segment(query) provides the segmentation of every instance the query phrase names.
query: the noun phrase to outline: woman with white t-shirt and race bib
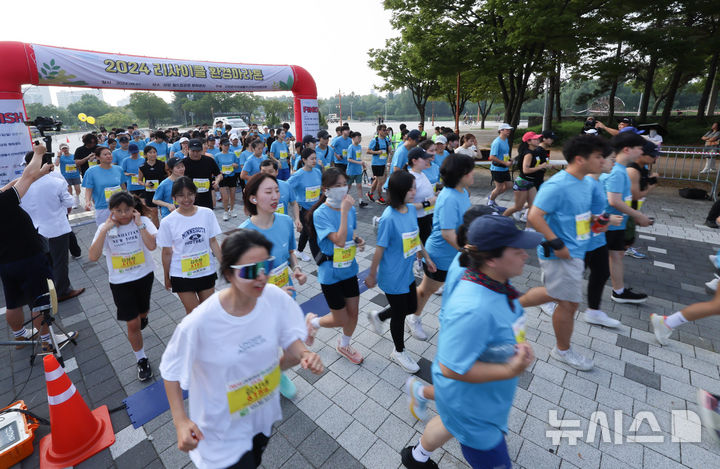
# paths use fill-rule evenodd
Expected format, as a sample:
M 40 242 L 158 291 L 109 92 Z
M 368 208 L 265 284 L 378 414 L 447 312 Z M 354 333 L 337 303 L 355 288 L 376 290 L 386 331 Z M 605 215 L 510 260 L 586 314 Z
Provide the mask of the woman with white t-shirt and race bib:
M 222 233 L 217 220 L 211 209 L 194 205 L 197 188 L 190 178 L 183 176 L 174 181 L 171 194 L 178 208 L 162 219 L 157 238 L 157 245 L 161 247 L 166 289 L 170 289 L 179 296 L 188 314 L 206 299 L 212 295 L 217 277 L 216 272 L 215 259 L 220 260 L 220 250 L 216 237 Z
M 111 213 L 105 222 L 97 229 L 88 253 L 89 260 L 93 262 L 98 260 L 103 253 L 106 257 L 110 287 L 117 310 L 117 320 L 127 322 L 128 338 L 137 361 L 138 377 L 139 381 L 146 381 L 154 375 L 144 351 L 142 330 L 147 326 L 151 292 L 154 278 L 154 263 L 151 251 L 156 248 L 156 237 L 157 230 L 150 219 L 144 214 L 148 212 L 140 198 L 122 190 L 111 197 L 108 203 Z
M 298 364 L 316 374 L 324 372 L 320 356 L 308 350 L 302 342 L 306 335 L 300 306 L 281 290 L 266 281 L 274 263 L 271 256 L 272 244 L 257 231 L 242 230 L 229 236 L 223 243 L 220 270 L 230 286 L 210 297 L 178 325 L 163 355 L 160 370 L 163 377 L 180 450 L 188 451 L 193 463 L 200 468 L 256 469 L 261 463 L 262 454 L 272 433 L 272 425 L 282 417 L 278 390 L 281 378 L 281 370 Z M 188 389 L 190 416 L 186 414 L 181 389 Z
M 435 193 L 434 186 L 423 171 L 430 166 L 433 156 L 421 148 L 417 147 L 411 150 L 408 154 L 408 170 L 411 175 L 415 177 L 416 192 L 412 201 L 416 209 L 420 236 L 420 240 L 424 244 L 432 232 L 433 214 L 437 197 Z

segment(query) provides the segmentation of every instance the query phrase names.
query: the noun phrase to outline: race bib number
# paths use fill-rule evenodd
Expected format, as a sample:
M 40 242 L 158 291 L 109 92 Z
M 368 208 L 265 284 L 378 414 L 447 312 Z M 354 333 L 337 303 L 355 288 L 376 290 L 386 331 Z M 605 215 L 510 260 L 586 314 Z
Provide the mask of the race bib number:
M 167 159 L 166 155 L 161 155 L 163 156 L 158 155 L 157 158 L 159 160 L 165 162 Z
M 139 156 L 144 157 L 144 150 L 140 150 L 139 152 Z
M 110 187 L 106 187 L 104 190 L 105 200 L 108 201 L 112 196 L 114 194 L 121 191 L 122 190 L 120 186 L 114 186 Z
M 420 251 L 420 244 L 419 231 L 415 230 L 411 232 L 402 233 L 403 252 L 405 259 L 416 254 L 416 253 Z
M 198 193 L 205 193 L 209 191 L 210 189 L 210 180 L 206 178 L 194 178 L 193 181 L 197 188 Z
M 333 268 L 345 268 L 351 266 L 355 258 L 356 254 L 356 246 L 354 241 L 347 241 L 344 248 L 341 248 L 337 246 L 334 247 L 333 260 Z
M 145 264 L 145 259 L 144 252 L 142 250 L 127 254 L 118 254 L 111 257 L 112 268 L 118 273 L 125 273 L 138 268 Z
M 306 202 L 316 202 L 319 198 L 321 186 L 317 185 L 317 186 L 306 187 L 305 192 L 305 196 Z
M 435 206 L 434 204 L 423 208 L 425 214 L 430 214 L 434 212 L 434 206 Z
M 347 156 L 347 149 L 343 149 L 342 152 L 343 159 L 344 158 L 348 157 Z
M 644 197 L 637 201 L 637 208 L 639 211 L 642 207 L 646 199 L 645 197 Z
M 526 333 L 525 326 L 526 322 L 525 315 L 523 315 L 515 321 L 512 325 L 513 332 L 517 343 L 519 344 L 526 341 L 525 337 Z
M 147 185 L 146 186 L 146 191 L 149 192 L 155 192 L 159 184 L 159 180 L 146 180 Z
M 289 273 L 288 264 L 289 263 L 285 262 L 272 270 L 269 275 L 268 281 L 273 284 L 281 288 L 289 284 Z
M 624 198 L 624 201 L 627 206 L 630 207 L 632 206 L 632 196 L 628 196 Z
M 91 167 L 99 165 L 97 161 L 90 161 L 88 163 L 90 168 Z
M 380 155 L 379 158 L 382 159 L 387 159 L 388 156 L 387 151 L 383 150 Z
M 139 185 L 139 182 L 138 175 L 134 174 L 131 175 L 131 179 L 130 181 L 132 185 Z
M 65 172 L 68 173 L 73 173 L 77 171 L 77 166 L 74 164 L 66 164 L 65 167 Z
M 253 376 L 227 385 L 227 396 L 230 413 L 243 417 L 257 409 L 269 401 L 272 396 L 277 392 L 281 377 L 281 371 L 279 365 L 276 364 L 271 367 Z
M 284 159 L 288 157 L 288 153 L 286 152 L 280 152 L 280 158 Z
M 206 250 L 205 252 L 182 256 L 181 261 L 181 271 L 185 277 L 192 277 L 204 272 L 206 269 L 210 267 L 210 254 Z
M 504 162 L 508 162 L 510 159 L 510 158 L 509 154 L 504 154 L 503 156 L 503 160 Z
M 575 216 L 576 230 L 576 239 L 580 241 L 587 240 L 590 238 L 590 226 L 591 214 L 589 211 Z
M 234 167 L 231 165 L 222 165 L 222 167 L 221 169 L 223 174 L 226 175 L 232 174 L 234 171 Z
M 285 214 L 285 206 L 283 202 L 279 202 L 275 211 L 276 213 Z

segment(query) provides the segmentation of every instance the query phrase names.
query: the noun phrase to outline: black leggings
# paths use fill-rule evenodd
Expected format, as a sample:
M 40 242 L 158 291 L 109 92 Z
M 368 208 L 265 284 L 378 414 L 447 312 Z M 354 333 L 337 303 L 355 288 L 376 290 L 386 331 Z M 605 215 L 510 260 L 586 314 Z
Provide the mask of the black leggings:
M 424 216 L 417 219 L 419 230 L 419 236 L 421 241 L 424 246 L 426 242 L 432 231 L 433 219 L 433 213 L 428 215 Z
M 314 259 L 320 251 L 317 241 L 309 236 L 309 231 L 313 227 L 308 223 L 307 216 L 310 210 L 307 210 L 302 207 L 300 207 L 299 215 L 302 226 L 302 230 L 298 240 L 298 252 L 302 252 L 305 248 L 309 241 L 311 253 Z
M 591 309 L 599 310 L 604 287 L 610 275 L 609 266 L 609 253 L 607 244 L 604 245 L 591 251 L 586 252 L 585 257 L 585 267 L 591 271 L 588 280 L 588 288 L 587 295 L 588 307 Z
M 390 318 L 390 328 L 392 337 L 396 351 L 401 352 L 404 350 L 404 328 L 405 316 L 416 313 L 417 307 L 417 300 L 416 285 L 414 281 L 410 284 L 408 293 L 394 295 L 385 293 L 387 299 L 390 305 L 384 311 L 380 312 L 378 316 L 382 322 Z

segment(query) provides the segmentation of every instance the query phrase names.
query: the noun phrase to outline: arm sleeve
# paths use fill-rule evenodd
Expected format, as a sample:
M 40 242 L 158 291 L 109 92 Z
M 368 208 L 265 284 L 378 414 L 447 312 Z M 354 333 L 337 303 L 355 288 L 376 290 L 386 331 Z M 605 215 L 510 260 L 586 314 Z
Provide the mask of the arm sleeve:
M 20 204 L 20 199 L 16 190 L 14 187 L 12 187 L 0 193 L 0 209 L 4 210 L 19 206 Z
M 58 180 L 57 189 L 57 193 L 60 203 L 63 208 L 72 208 L 75 204 L 74 198 L 67 189 L 67 185 L 62 181 Z
M 87 188 L 93 189 L 94 187 L 93 172 L 89 170 L 88 170 L 82 179 L 82 187 Z
M 317 241 L 319 245 L 328 235 L 337 231 L 337 228 L 334 227 L 331 221 L 327 218 L 323 212 L 316 210 L 313 214 L 313 222 L 317 235 Z

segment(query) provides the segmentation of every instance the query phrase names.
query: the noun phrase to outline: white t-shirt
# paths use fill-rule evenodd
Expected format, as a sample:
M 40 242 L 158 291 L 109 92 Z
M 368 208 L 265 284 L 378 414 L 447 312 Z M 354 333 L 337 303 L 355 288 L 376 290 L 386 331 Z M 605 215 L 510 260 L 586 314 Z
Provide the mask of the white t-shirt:
M 204 207 L 197 207 L 196 213 L 191 216 L 185 216 L 175 210 L 161 220 L 157 238 L 158 248 L 171 247 L 173 252 L 170 269 L 170 277 L 195 278 L 212 275 L 216 269 L 216 262 L 212 254 L 210 246 L 210 239 L 222 233 L 217 220 L 212 210 Z
M 251 449 L 253 436 L 261 432 L 270 437 L 273 423 L 282 418 L 279 396 L 280 371 L 279 367 L 280 349 L 287 349 L 295 340 L 305 340 L 307 334 L 301 309 L 295 301 L 281 289 L 268 283 L 252 311 L 243 317 L 232 316 L 224 310 L 219 299 L 219 293 L 214 294 L 183 319 L 176 329 L 162 357 L 160 371 L 164 380 L 179 382 L 181 387 L 189 391 L 189 417 L 202 431 L 204 438 L 189 454 L 197 468 L 227 467 L 237 462 L 244 453 Z M 256 393 L 255 397 L 248 401 L 248 386 Z M 231 413 L 231 401 L 235 410 Z
M 427 200 L 434 195 L 434 188 L 425 174 L 421 172 L 417 173 L 413 171 L 409 173 L 415 177 L 416 189 L 416 193 L 413 202 L 416 203 L 420 203 Z M 417 217 L 420 218 L 432 213 L 434 206 L 432 206 L 417 211 Z
M 130 282 L 141 278 L 154 271 L 154 262 L 152 254 L 143 241 L 141 233 L 134 221 L 125 225 L 117 226 L 117 236 L 106 235 L 103 247 L 103 253 L 106 258 L 109 276 L 109 284 L 120 284 Z M 149 234 L 155 236 L 158 232 L 150 218 L 140 217 Z M 99 227 L 94 235 L 93 242 L 97 239 L 101 228 Z

